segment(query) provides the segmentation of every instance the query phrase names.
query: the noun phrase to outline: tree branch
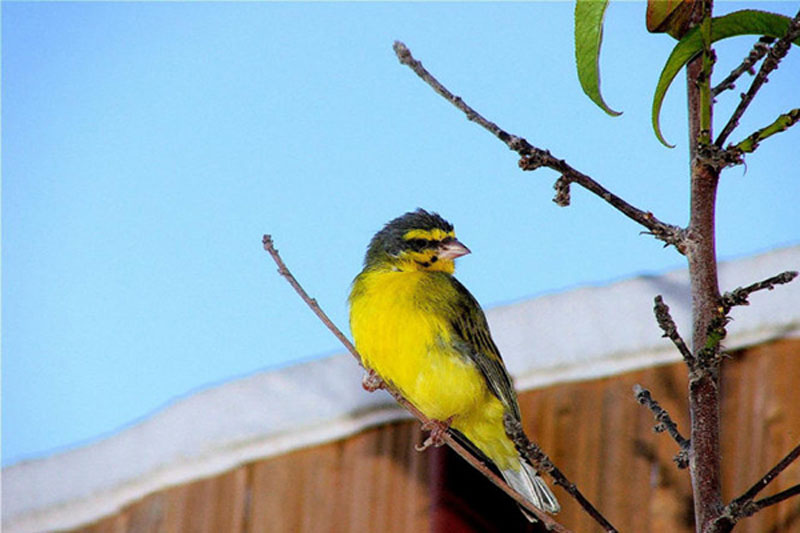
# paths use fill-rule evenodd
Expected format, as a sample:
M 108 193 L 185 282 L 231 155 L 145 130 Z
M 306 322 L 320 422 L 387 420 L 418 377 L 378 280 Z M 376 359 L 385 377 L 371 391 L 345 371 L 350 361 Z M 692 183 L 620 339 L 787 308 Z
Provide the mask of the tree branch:
M 729 507 L 740 507 L 753 500 L 756 495 L 779 475 L 785 469 L 800 456 L 800 444 L 798 444 L 780 461 L 758 481 L 740 496 L 736 498 L 730 503 Z
M 278 267 L 278 272 L 282 275 L 308 306 L 351 354 L 355 357 L 360 366 L 364 366 L 360 356 L 351 342 L 329 318 L 320 307 L 315 299 L 311 298 L 291 273 L 283 261 L 274 245 L 271 235 L 265 234 L 262 239 L 262 243 L 265 249 L 271 256 Z
M 768 75 L 775 69 L 791 47 L 793 41 L 800 36 L 800 11 L 798 11 L 789 26 L 786 34 L 771 46 L 766 58 L 762 64 L 747 93 L 743 94 L 740 102 L 715 142 L 716 147 L 721 148 L 730 134 L 738 125 L 741 117 L 767 79 Z
M 669 414 L 657 401 L 653 399 L 649 391 L 637 384 L 633 386 L 636 400 L 650 409 L 658 423 L 653 429 L 658 433 L 666 431 L 678 445 L 680 449 L 673 459 L 679 468 L 684 469 L 689 466 L 689 457 L 690 441 L 682 436 L 679 431 L 676 424 L 671 418 Z
M 664 303 L 661 295 L 657 295 L 654 300 L 654 313 L 658 324 L 664 333 L 663 337 L 671 339 L 683 357 L 690 370 L 694 369 L 696 361 L 694 356 L 686 344 L 677 331 L 677 327 L 669 312 L 669 307 Z
M 669 245 L 673 245 L 680 253 L 685 254 L 685 230 L 677 226 L 665 223 L 656 218 L 651 212 L 640 210 L 609 191 L 590 177 L 571 167 L 566 161 L 556 158 L 548 151 L 533 146 L 524 138 L 508 133 L 493 122 L 487 119 L 440 83 L 413 55 L 403 42 L 395 41 L 394 50 L 401 64 L 408 66 L 426 83 L 436 92 L 465 114 L 467 119 L 479 125 L 491 133 L 520 156 L 519 166 L 524 170 L 534 170 L 541 167 L 547 167 L 559 172 L 562 176 L 555 182 L 556 195 L 553 201 L 562 206 L 569 205 L 569 187 L 571 183 L 576 183 L 603 199 L 623 214 L 646 228 L 651 235 Z
M 537 517 L 549 531 L 554 531 L 558 533 L 572 533 L 568 529 L 557 522 L 547 513 L 535 507 L 526 499 L 512 488 L 500 477 L 457 442 L 449 433 L 441 434 L 441 439 L 459 455 L 522 507 Z M 329 318 L 314 299 L 309 296 L 287 267 L 275 247 L 271 236 L 265 234 L 262 239 L 263 247 L 270 255 L 278 267 L 278 271 L 294 289 L 302 299 L 325 325 L 355 358 L 363 368 L 362 358 L 353 345 L 336 325 Z M 389 384 L 384 383 L 384 388 L 394 397 L 396 401 L 422 423 L 424 427 L 434 427 L 431 421 Z
M 759 282 L 750 285 L 746 287 L 740 287 L 724 294 L 722 297 L 722 303 L 725 315 L 735 306 L 744 306 L 749 305 L 748 297 L 754 292 L 765 289 L 769 290 L 773 290 L 776 285 L 789 283 L 798 276 L 798 271 L 787 271 Z
M 754 132 L 735 145 L 729 145 L 727 149 L 723 152 L 723 157 L 728 165 L 742 163 L 742 154 L 754 152 L 762 141 L 778 133 L 785 131 L 800 121 L 800 108 L 795 108 L 786 113 L 782 114 L 774 121 L 769 125 Z
M 537 472 L 549 474 L 556 484 L 564 488 L 599 525 L 608 533 L 616 533 L 617 531 L 603 515 L 583 496 L 574 483 L 568 480 L 564 474 L 557 468 L 539 446 L 529 440 L 524 432 L 521 423 L 508 415 L 504 415 L 505 432 L 514 443 L 517 449 L 525 459 Z
M 726 90 L 735 88 L 734 82 L 745 72 L 755 76 L 754 66 L 769 50 L 769 45 L 776 39 L 766 36 L 762 36 L 755 44 L 748 55 L 739 66 L 732 70 L 730 74 L 715 87 L 714 87 L 711 95 L 715 97 Z
M 800 483 L 793 486 L 772 496 L 758 500 L 747 508 L 748 514 L 744 516 L 751 516 L 762 509 L 779 503 L 793 496 L 800 494 Z
M 712 42 L 712 24 L 711 9 L 712 3 L 710 0 L 703 3 L 704 15 L 700 25 L 700 33 L 703 45 L 703 52 L 701 56 L 702 68 L 700 74 L 696 79 L 700 101 L 700 127 L 698 141 L 698 146 L 701 150 L 712 143 L 711 133 L 714 102 L 712 95 L 710 82 L 716 57 L 715 51 L 711 48 Z
M 730 502 L 725 508 L 723 512 L 708 528 L 708 533 L 717 533 L 730 530 L 739 520 L 748 517 L 769 506 L 774 505 L 800 493 L 800 484 L 791 487 L 772 496 L 755 501 L 753 501 L 756 495 L 771 482 L 786 468 L 800 456 L 800 443 L 793 449 L 787 455 L 766 474 L 743 494 Z

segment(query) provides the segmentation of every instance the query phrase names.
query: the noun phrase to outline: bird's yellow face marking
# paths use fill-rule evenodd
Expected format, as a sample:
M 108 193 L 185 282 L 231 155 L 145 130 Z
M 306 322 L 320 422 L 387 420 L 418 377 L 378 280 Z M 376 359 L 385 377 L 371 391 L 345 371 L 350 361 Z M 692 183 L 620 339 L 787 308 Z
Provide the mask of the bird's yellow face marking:
M 443 242 L 447 242 L 455 239 L 455 232 L 435 228 L 431 230 L 416 229 L 406 232 L 402 239 L 410 244 L 416 244 L 419 250 L 411 249 L 402 252 L 399 257 L 401 261 L 399 267 L 403 271 L 425 270 L 430 271 L 439 271 L 453 274 L 455 269 L 454 261 L 450 259 L 442 259 L 438 257 L 438 245 Z
M 447 232 L 439 228 L 435 228 L 431 230 L 414 229 L 407 232 L 403 235 L 403 240 L 408 241 L 415 239 L 420 239 L 432 241 L 442 241 L 448 237 L 455 239 L 455 232 L 451 231 Z

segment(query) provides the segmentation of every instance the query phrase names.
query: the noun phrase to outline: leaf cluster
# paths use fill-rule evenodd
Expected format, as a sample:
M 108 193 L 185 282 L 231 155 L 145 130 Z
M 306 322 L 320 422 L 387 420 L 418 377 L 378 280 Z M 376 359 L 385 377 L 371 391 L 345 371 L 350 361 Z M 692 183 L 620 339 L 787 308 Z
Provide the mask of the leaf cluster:
M 647 23 L 649 31 L 669 33 L 678 40 L 662 69 L 654 91 L 651 113 L 652 126 L 657 139 L 667 147 L 674 147 L 665 140 L 660 130 L 660 110 L 668 89 L 681 69 L 704 51 L 702 25 L 687 27 L 686 20 L 691 8 L 698 3 L 693 1 L 673 2 L 650 0 L 648 4 Z M 611 109 L 603 98 L 600 87 L 599 59 L 603 32 L 603 23 L 608 0 L 577 0 L 575 11 L 575 54 L 578 77 L 583 90 L 592 101 L 612 117 L 622 113 Z M 712 44 L 724 39 L 746 35 L 756 35 L 776 39 L 786 36 L 793 19 L 783 15 L 757 10 L 740 10 L 721 17 L 714 17 L 709 20 L 710 32 L 709 40 Z M 741 152 L 749 152 L 762 137 L 758 137 L 739 147 Z M 800 36 L 790 41 L 800 47 Z M 785 126 L 788 120 L 782 117 L 780 126 Z M 771 134 L 777 132 L 778 126 L 767 131 Z

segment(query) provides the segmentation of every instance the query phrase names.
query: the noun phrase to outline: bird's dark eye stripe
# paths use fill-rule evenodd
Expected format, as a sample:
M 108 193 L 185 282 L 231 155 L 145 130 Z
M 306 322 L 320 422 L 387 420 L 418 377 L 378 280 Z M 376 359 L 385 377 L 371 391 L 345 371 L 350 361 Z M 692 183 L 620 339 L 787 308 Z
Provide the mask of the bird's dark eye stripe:
M 417 250 L 421 250 L 431 245 L 434 242 L 428 239 L 418 238 L 407 241 L 409 246 L 413 249 Z
M 434 248 L 439 246 L 443 244 L 447 244 L 455 240 L 453 237 L 449 236 L 442 239 L 434 239 L 416 238 L 410 239 L 406 241 L 408 246 L 413 249 L 418 251 L 427 248 Z

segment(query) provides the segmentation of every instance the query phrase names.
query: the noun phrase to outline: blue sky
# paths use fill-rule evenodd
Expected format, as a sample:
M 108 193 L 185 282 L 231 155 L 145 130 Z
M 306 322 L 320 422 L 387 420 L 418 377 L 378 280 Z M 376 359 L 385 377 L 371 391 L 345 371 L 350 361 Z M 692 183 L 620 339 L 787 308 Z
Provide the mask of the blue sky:
M 4 465 L 79 445 L 107 435 L 202 387 L 341 350 L 337 343 L 284 282 L 261 247 L 261 234 L 270 232 L 294 273 L 341 327 L 347 326 L 346 296 L 370 236 L 387 220 L 419 206 L 441 212 L 474 253 L 459 261 L 458 276 L 486 307 L 550 292 L 683 266 L 679 255 L 640 233 L 639 228 L 587 193 L 573 189 L 573 205 L 565 210 L 552 203 L 553 172 L 521 173 L 512 152 L 445 103 L 394 58 L 391 42 L 399 38 L 452 90 L 504 128 L 554 152 L 628 200 L 669 222 L 685 224 L 688 198 L 684 82 L 682 74 L 667 96 L 662 115 L 663 133 L 677 148 L 661 147 L 649 127 L 649 111 L 653 87 L 673 40 L 644 31 L 644 3 L 610 5 L 601 62 L 605 100 L 625 115 L 612 120 L 581 94 L 573 66 L 572 3 L 308 4 L 256 3 L 2 3 L 2 456 Z M 742 167 L 724 173 L 718 211 L 718 252 L 723 260 L 800 242 L 798 212 L 800 127 L 771 139 Z M 792 52 L 766 87 L 731 139 L 739 139 L 798 104 L 800 53 Z M 718 73 L 727 74 L 755 40 L 740 38 L 719 45 Z M 732 92 L 720 98 L 716 116 L 725 117 L 737 100 Z M 759 3 L 758 8 L 793 15 L 798 5 Z M 717 4 L 719 14 L 744 7 L 739 3 Z

